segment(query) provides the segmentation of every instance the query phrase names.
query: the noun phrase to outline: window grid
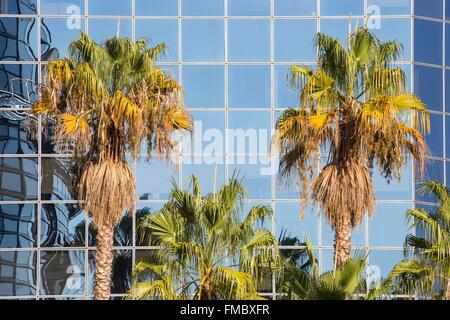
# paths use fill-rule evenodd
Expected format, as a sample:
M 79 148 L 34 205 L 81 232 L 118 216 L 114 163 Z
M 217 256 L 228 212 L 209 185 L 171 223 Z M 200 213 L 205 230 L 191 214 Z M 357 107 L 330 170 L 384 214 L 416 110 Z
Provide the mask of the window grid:
M 161 65 L 177 66 L 179 79 L 183 83 L 183 66 L 212 65 L 224 66 L 224 85 L 225 99 L 223 108 L 192 108 L 188 106 L 189 111 L 206 111 L 211 112 L 224 111 L 225 116 L 224 121 L 225 128 L 229 128 L 229 111 L 257 111 L 254 108 L 229 108 L 229 66 L 240 65 L 257 65 L 268 66 L 270 71 L 270 107 L 256 109 L 260 111 L 269 111 L 273 130 L 273 126 L 276 119 L 276 113 L 285 109 L 276 105 L 276 92 L 275 67 L 280 66 L 286 66 L 294 64 L 314 64 L 316 61 L 303 61 L 291 62 L 275 61 L 275 31 L 274 24 L 276 20 L 315 20 L 319 32 L 321 21 L 330 19 L 341 20 L 349 20 L 350 16 L 320 16 L 320 0 L 317 0 L 317 14 L 313 16 L 275 16 L 275 0 L 270 0 L 270 16 L 228 16 L 228 0 L 224 0 L 224 16 L 182 16 L 182 0 L 178 0 L 178 16 L 141 16 L 136 11 L 136 0 L 131 0 L 132 16 L 121 16 L 121 18 L 129 18 L 132 23 L 132 38 L 136 37 L 136 19 L 163 20 L 178 20 L 178 54 L 177 61 L 162 62 Z M 445 71 L 450 70 L 445 61 L 445 40 L 446 20 L 414 15 L 414 0 L 411 4 L 411 15 L 387 15 L 382 17 L 397 18 L 411 18 L 411 61 L 400 61 L 399 64 L 410 65 L 413 71 L 410 79 L 412 91 L 414 89 L 414 65 L 442 69 L 443 77 L 443 106 L 445 106 Z M 42 172 L 42 159 L 67 157 L 68 155 L 43 154 L 42 139 L 38 139 L 38 154 L 1 154 L 0 158 L 36 158 L 38 162 L 38 199 L 34 201 L 0 201 L 0 205 L 13 204 L 37 204 L 36 227 L 37 240 L 34 248 L 0 248 L 0 252 L 33 252 L 37 253 L 36 278 L 36 295 L 23 295 L 21 298 L 44 298 L 53 297 L 41 293 L 41 265 L 40 260 L 41 252 L 54 251 L 84 251 L 86 257 L 84 265 L 85 274 L 89 269 L 88 253 L 96 249 L 88 244 L 89 220 L 85 216 L 85 247 L 55 247 L 45 248 L 41 247 L 41 228 L 42 204 L 72 204 L 76 201 L 41 200 Z M 270 20 L 270 60 L 261 62 L 253 61 L 248 62 L 228 61 L 228 37 L 228 24 L 229 20 Z M 188 62 L 183 60 L 183 46 L 189 45 L 182 42 L 183 29 L 182 22 L 186 20 L 201 20 L 213 18 L 223 20 L 224 28 L 224 61 L 204 62 Z M 444 28 L 443 37 L 443 65 L 435 65 L 414 61 L 414 19 L 441 22 Z M 47 63 L 41 60 L 41 45 L 40 41 L 41 17 L 48 18 L 68 18 L 68 15 L 40 15 L 40 0 L 38 0 L 37 15 L 22 15 L 0 14 L 0 19 L 4 17 L 24 17 L 37 18 L 37 51 L 38 61 L 0 61 L 0 65 L 19 64 L 37 66 L 38 82 L 41 82 L 41 67 Z M 276 232 L 276 205 L 284 203 L 296 204 L 299 200 L 276 198 L 277 190 L 277 179 L 272 175 L 270 182 L 271 197 L 267 199 L 246 199 L 250 203 L 270 203 L 274 213 L 272 220 L 272 232 Z M 317 218 L 318 245 L 314 247 L 317 248 L 321 271 L 323 266 L 323 251 L 332 250 L 332 246 L 323 245 L 323 227 L 326 227 L 326 222 L 320 214 Z M 415 186 L 415 180 L 411 179 L 411 191 L 410 200 L 376 200 L 379 204 L 434 205 L 432 202 L 416 201 Z M 365 245 L 359 248 L 366 250 L 402 250 L 403 247 L 389 246 L 383 247 L 370 245 L 369 219 L 366 217 L 362 227 L 365 231 Z M 114 249 L 127 249 L 132 251 L 132 262 L 134 266 L 136 255 L 136 250 L 155 249 L 154 247 L 136 247 L 136 218 L 133 216 L 132 231 L 132 246 L 116 247 Z M 89 33 L 89 19 L 114 19 L 118 16 L 107 16 L 89 15 L 89 0 L 84 0 L 84 29 Z M 431 111 L 431 113 L 443 116 L 443 157 L 429 157 L 432 159 L 446 161 L 446 119 L 445 115 L 450 115 L 447 109 L 443 107 L 443 112 Z M 229 178 L 231 169 L 228 156 L 242 155 L 238 153 L 230 153 L 228 135 L 224 134 L 225 152 L 218 155 L 224 155 L 225 163 L 225 179 Z M 89 277 L 86 277 L 86 285 L 82 295 L 60 295 L 66 297 L 92 297 L 89 291 Z M 178 166 L 178 182 L 183 186 L 183 164 L 180 160 Z M 161 205 L 165 201 L 153 200 L 137 201 L 138 205 L 151 204 Z M 353 15 L 352 19 L 362 18 L 367 20 L 367 0 L 361 0 L 365 2 L 363 16 Z M 446 178 L 446 164 L 442 167 L 444 183 Z M 273 297 L 276 298 L 275 285 L 275 278 L 273 278 Z M 194 153 L 183 153 L 179 158 L 194 155 Z M 316 164 L 316 169 L 320 171 L 320 157 Z M 261 156 L 261 153 L 251 154 L 245 152 L 245 155 Z M 41 124 L 39 120 L 39 137 L 42 132 Z M 132 164 L 136 171 L 136 161 Z

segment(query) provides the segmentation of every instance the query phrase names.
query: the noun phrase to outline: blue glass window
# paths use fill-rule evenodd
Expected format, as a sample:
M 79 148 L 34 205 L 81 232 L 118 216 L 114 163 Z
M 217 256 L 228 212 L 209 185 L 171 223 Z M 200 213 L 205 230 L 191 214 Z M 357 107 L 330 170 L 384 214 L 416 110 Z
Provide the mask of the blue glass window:
M 41 50 L 42 60 L 49 60 L 67 57 L 69 53 L 69 48 L 70 44 L 73 40 L 77 39 L 81 30 L 84 30 L 84 19 L 79 18 L 79 21 L 73 21 L 74 25 L 69 19 L 63 19 L 43 18 L 41 25 Z
M 53 0 L 40 0 L 40 11 L 41 15 L 64 15 L 77 16 L 82 15 L 83 17 L 85 13 L 84 0 L 73 0 L 69 1 Z
M 229 174 L 236 172 L 243 179 L 243 183 L 247 191 L 247 199 L 252 200 L 256 200 L 271 199 L 271 173 L 272 161 L 270 157 L 262 156 L 230 156 L 228 159 L 228 170 Z
M 2 204 L 0 207 L 0 248 L 27 248 L 36 246 L 36 229 L 37 231 L 36 216 L 37 209 L 36 205 L 26 204 Z
M 199 180 L 201 190 L 204 195 L 214 192 L 214 190 L 218 191 L 221 186 L 225 183 L 225 160 L 223 156 L 202 156 L 183 157 L 183 187 L 188 189 L 192 174 Z
M 446 39 L 445 40 L 446 45 L 445 52 L 446 50 L 445 59 L 445 64 L 448 68 L 450 65 L 450 24 L 446 22 L 445 27 L 445 35 Z M 449 1 L 449 5 L 450 7 L 450 3 Z
M 186 106 L 190 108 L 193 107 L 224 107 L 224 99 L 225 95 L 224 90 L 224 66 L 195 66 L 184 66 L 183 71 L 183 84 L 185 95 Z
M 443 0 L 414 0 L 414 15 L 434 18 L 441 19 L 443 18 Z
M 449 159 L 450 159 L 450 116 L 446 115 L 448 116 L 445 116 L 445 126 L 446 134 L 445 132 L 446 148 L 446 158 Z M 447 174 L 449 173 L 447 169 Z M 450 181 L 448 181 L 449 182 L 450 184 Z
M 38 64 L 0 64 L 0 89 L 7 91 L 12 91 L 14 94 L 31 101 L 35 101 L 36 95 L 34 84 L 38 82 L 38 77 L 37 73 L 38 69 Z M 18 79 L 25 79 L 29 82 L 22 80 Z
M 146 159 L 139 159 L 136 164 L 136 190 L 138 199 L 145 200 L 167 200 L 172 186 L 172 178 L 178 183 L 178 173 L 174 165 L 164 164 L 156 158 L 149 161 Z M 155 183 L 156 180 L 159 183 Z
M 436 181 L 444 184 L 444 162 L 439 160 L 428 159 L 426 163 L 423 177 L 419 177 L 416 182 L 416 201 L 420 201 L 433 203 L 437 203 L 437 198 L 433 195 L 427 192 L 423 193 L 421 190 L 422 185 L 421 182 L 426 181 Z
M 401 182 L 394 178 L 390 181 L 386 181 L 386 179 L 379 174 L 377 167 L 372 170 L 372 181 L 375 189 L 376 199 L 379 200 L 412 200 L 412 182 L 413 174 L 410 162 L 403 167 L 401 173 Z
M 37 20 L 33 18 L 23 18 L 1 17 L 0 20 L 0 61 L 36 61 L 38 52 L 37 39 L 37 28 L 36 24 Z
M 312 241 L 314 245 L 318 245 L 318 218 L 316 209 L 312 207 L 305 208 L 303 220 L 301 220 L 301 210 L 299 202 L 287 203 L 277 202 L 275 205 L 275 226 L 277 239 L 280 235 L 284 235 L 287 237 L 292 238 L 296 237 L 300 242 L 304 242 L 306 236 Z
M 85 273 L 85 252 L 80 250 L 72 250 L 70 251 L 41 251 L 40 256 L 40 267 L 41 280 L 40 293 L 45 295 L 78 294 L 83 294 L 86 280 Z
M 317 0 L 304 0 L 300 1 L 296 0 L 275 0 L 275 15 L 278 16 L 317 16 Z
M 268 154 L 270 147 L 270 143 L 272 135 L 271 120 L 271 113 L 268 111 L 229 111 L 228 115 L 229 117 L 228 122 L 229 126 L 228 139 L 228 153 L 249 154 Z
M 0 154 L 33 154 L 37 152 L 37 141 L 28 139 L 28 134 L 25 128 L 24 120 L 19 121 L 11 120 L 10 117 L 13 117 L 14 113 L 9 114 L 7 111 L 3 111 L 3 112 L 0 116 Z
M 0 158 L 0 201 L 19 201 L 38 200 L 38 162 L 37 158 Z
M 243 107 L 248 107 L 259 108 L 270 107 L 271 96 L 270 89 L 270 70 L 269 66 L 229 66 L 229 107 L 234 107 L 238 108 Z
M 278 61 L 288 62 L 293 61 L 316 61 L 316 51 L 314 48 L 314 41 L 317 31 L 317 25 L 316 20 L 298 20 L 284 19 L 275 21 L 275 60 Z
M 184 155 L 191 154 L 200 155 L 208 154 L 210 155 L 225 154 L 225 111 L 191 111 L 192 118 L 194 119 L 194 132 L 192 137 L 188 136 L 183 139 L 182 151 Z
M 42 176 L 41 185 L 41 198 L 44 200 L 76 200 L 75 197 L 76 192 L 73 188 L 71 168 L 72 163 L 71 159 L 61 158 L 42 158 L 41 165 L 42 166 L 41 171 Z
M 442 69 L 420 66 L 416 65 L 414 68 L 414 84 L 415 92 L 428 107 L 430 110 L 441 111 L 443 110 L 443 87 L 442 82 L 443 80 Z
M 445 78 L 446 76 L 445 84 L 446 88 L 445 90 L 446 100 L 445 112 L 450 113 L 450 70 L 446 70 L 445 73 Z
M 146 0 L 135 0 L 135 15 L 138 16 L 178 16 L 178 0 L 154 0 L 150 1 Z
M 228 0 L 228 15 L 233 16 L 270 16 L 270 0 L 244 0 L 246 1 L 238 0 Z
M 411 15 L 411 0 L 367 0 L 367 11 L 368 15 L 373 15 L 371 14 L 380 15 L 378 14 L 385 15 Z
M 443 27 L 442 23 L 417 19 L 415 19 L 414 24 L 414 33 L 415 43 L 414 52 L 416 61 L 421 62 L 432 64 L 441 65 L 443 64 L 443 42 L 442 38 L 443 34 Z
M 146 20 L 137 19 L 135 23 L 136 35 L 136 39 L 144 38 L 149 39 L 149 46 L 155 46 L 163 42 L 167 45 L 166 55 L 159 58 L 159 61 L 169 61 L 174 62 L 178 61 L 178 21 L 175 19 L 162 20 L 162 19 L 155 20 L 151 20 L 145 19 Z
M 430 114 L 430 133 L 426 137 L 426 141 L 430 150 L 432 155 L 438 157 L 443 157 L 443 116 L 435 114 Z
M 174 79 L 178 81 L 179 79 L 179 74 L 178 65 L 174 65 L 158 64 L 159 67 L 164 71 L 166 75 L 170 76 Z
M 0 4 L 0 14 L 36 14 L 37 12 L 37 0 L 20 1 L 14 0 L 3 0 Z
M 121 16 L 132 16 L 132 1 L 130 0 L 113 1 L 107 0 L 90 0 L 88 9 L 89 15 L 98 15 Z
M 98 43 L 102 43 L 108 39 L 115 37 L 117 34 L 118 29 L 119 31 L 119 36 L 122 37 L 132 38 L 132 19 L 119 19 L 121 20 L 113 19 L 88 19 L 88 32 L 91 38 Z
M 219 20 L 210 19 L 206 20 L 183 20 L 183 61 L 201 61 L 205 62 L 212 61 L 224 61 L 224 20 Z
M 405 221 L 405 215 L 406 211 L 412 208 L 411 204 L 406 203 L 404 204 L 378 204 L 376 210 L 376 211 L 369 221 L 369 244 L 371 247 L 378 246 L 387 247 L 385 246 L 398 247 L 402 247 L 404 243 L 405 238 L 409 231 L 409 228 Z
M 270 25 L 269 20 L 230 20 L 228 26 L 228 55 L 229 61 L 237 61 L 241 62 L 248 61 L 270 61 Z
M 2 276 L 2 280 L 0 283 L 0 296 L 15 296 L 34 295 L 36 291 L 36 252 L 20 251 L 11 252 L 9 251 L 0 252 L 0 273 Z
M 320 0 L 321 7 L 320 12 L 322 16 L 356 16 L 360 15 L 360 16 L 364 14 L 364 1 L 356 0 L 342 0 L 338 1 L 334 0 Z
M 408 17 L 408 19 L 393 18 L 393 19 L 388 18 L 386 19 L 380 19 L 380 29 L 377 28 L 370 30 L 375 33 L 379 39 L 385 42 L 390 41 L 396 41 L 400 42 L 403 46 L 403 53 L 400 59 L 407 61 L 411 59 L 411 21 Z
M 289 85 L 287 78 L 289 73 L 290 67 L 285 65 L 276 65 L 275 68 L 275 107 L 279 108 L 294 107 L 299 105 L 299 92 L 292 90 Z
M 182 0 L 182 15 L 187 16 L 220 16 L 224 15 L 224 0 Z
M 85 235 L 86 217 L 85 212 L 81 210 L 77 204 L 70 203 L 72 204 L 43 204 L 41 208 L 41 247 L 82 247 L 85 243 Z
M 371 267 L 376 273 L 380 272 L 381 278 L 386 278 L 395 265 L 404 259 L 404 250 L 370 250 L 369 262 Z

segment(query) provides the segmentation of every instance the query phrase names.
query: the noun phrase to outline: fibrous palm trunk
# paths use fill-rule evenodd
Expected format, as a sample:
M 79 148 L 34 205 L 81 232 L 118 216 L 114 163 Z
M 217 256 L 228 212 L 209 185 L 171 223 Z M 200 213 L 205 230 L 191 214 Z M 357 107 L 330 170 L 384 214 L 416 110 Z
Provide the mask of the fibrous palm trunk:
M 334 245 L 335 255 L 335 259 L 334 263 L 335 269 L 340 267 L 344 262 L 350 258 L 351 250 L 351 232 L 352 228 L 351 219 L 350 215 L 346 213 L 342 213 L 343 215 L 341 223 L 337 224 L 335 228 L 335 236 Z
M 95 300 L 109 300 L 110 296 L 112 266 L 113 258 L 113 238 L 114 228 L 104 225 L 98 230 L 97 239 L 96 267 L 95 278 L 95 293 L 94 291 Z

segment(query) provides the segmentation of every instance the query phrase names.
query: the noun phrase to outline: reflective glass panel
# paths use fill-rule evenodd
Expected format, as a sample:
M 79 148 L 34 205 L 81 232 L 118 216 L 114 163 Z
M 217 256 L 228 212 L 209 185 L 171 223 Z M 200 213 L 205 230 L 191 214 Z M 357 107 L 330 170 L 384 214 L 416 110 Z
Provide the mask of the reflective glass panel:
M 68 56 L 70 43 L 74 40 L 78 38 L 80 31 L 84 29 L 84 19 L 80 19 L 75 25 L 71 24 L 70 20 L 64 19 L 45 18 L 41 20 L 41 50 L 42 60 L 53 60 L 66 57 Z
M 316 20 L 301 20 L 281 19 L 275 21 L 275 61 L 315 61 L 316 59 L 316 51 L 314 48 L 314 41 L 317 31 L 317 25 Z
M 41 270 L 40 268 L 41 280 L 40 293 L 48 295 L 56 295 L 83 294 L 85 286 L 85 252 L 80 250 L 73 250 L 69 251 L 41 251 L 40 260 Z
M 187 16 L 201 16 L 205 15 L 210 16 L 219 16 L 224 15 L 224 0 L 184 0 L 180 3 L 182 3 L 182 15 Z
M 437 198 L 433 195 L 428 193 L 424 193 L 420 191 L 422 186 L 421 182 L 426 181 L 436 181 L 442 183 L 444 182 L 444 162 L 439 160 L 434 160 L 430 159 L 426 161 L 425 170 L 423 178 L 416 179 L 416 201 L 420 201 L 433 203 L 437 203 Z
M 201 190 L 204 195 L 218 190 L 225 182 L 225 160 L 223 156 L 208 156 L 205 155 L 201 156 L 187 156 L 183 157 L 183 188 L 192 187 L 191 180 L 193 174 L 199 181 Z
M 36 220 L 37 206 L 29 204 L 0 204 L 0 248 L 27 248 L 36 246 L 36 235 L 37 227 Z
M 443 24 L 439 22 L 429 21 L 418 19 L 414 19 L 414 38 L 415 44 L 414 51 L 415 61 L 422 62 L 431 64 L 442 65 L 443 63 Z
M 270 107 L 271 96 L 270 83 L 270 70 L 269 66 L 249 66 L 237 65 L 229 67 L 229 107 L 236 108 L 246 107 L 259 108 Z
M 178 0 L 154 0 L 150 1 L 146 0 L 135 0 L 135 6 L 136 16 L 178 16 Z
M 355 16 L 364 14 L 364 1 L 356 0 L 338 0 L 340 1 L 332 0 L 320 0 L 320 4 L 321 6 L 320 10 L 321 15 L 326 16 Z
M 0 17 L 0 61 L 37 61 L 38 50 L 37 41 L 37 22 L 35 18 L 26 18 Z
M 151 245 L 151 241 L 150 237 L 147 237 L 150 233 L 147 232 L 146 234 L 142 233 L 141 223 L 142 219 L 151 214 L 158 212 L 164 206 L 164 202 L 152 203 L 138 203 L 136 210 L 136 231 L 135 242 L 136 246 L 147 246 Z M 136 257 L 136 264 L 138 261 L 138 257 Z
M 288 80 L 288 76 L 290 71 L 290 67 L 285 65 L 276 65 L 275 68 L 275 107 L 279 108 L 294 107 L 299 105 L 299 92 L 292 90 L 289 84 Z
M 370 15 L 374 14 L 375 15 L 411 15 L 411 0 L 367 0 L 367 14 Z
M 139 199 L 150 200 L 167 200 L 171 187 L 171 181 L 173 177 L 177 181 L 178 174 L 175 167 L 161 163 L 158 159 L 153 159 L 149 161 L 145 159 L 137 160 L 136 167 L 136 183 L 137 195 Z
M 380 175 L 377 166 L 372 171 L 372 180 L 375 190 L 376 200 L 412 200 L 412 182 L 413 174 L 411 166 L 411 162 L 406 165 L 402 167 L 401 174 L 401 182 L 394 178 L 389 181 Z
M 17 104 L 20 105 L 24 103 L 19 100 L 24 99 L 28 102 L 32 102 L 36 99 L 35 84 L 38 80 L 38 64 L 0 64 L 0 89 L 8 92 L 12 92 L 13 96 L 11 100 L 8 99 L 7 103 L 13 106 Z M 2 112 L 3 115 L 10 119 L 17 119 L 17 113 L 12 114 L 7 112 Z M 20 115 L 19 117 L 24 118 L 25 114 Z
M 0 114 L 0 154 L 33 154 L 37 152 L 37 141 L 32 140 L 28 139 L 28 135 L 24 127 L 24 121 L 22 121 L 25 115 L 19 115 L 14 111 L 2 111 Z M 21 119 L 17 122 L 16 119 Z
M 370 252 L 369 261 L 371 269 L 375 270 L 380 273 L 381 278 L 386 278 L 394 266 L 402 260 L 404 259 L 404 254 L 403 250 L 371 250 Z
M 0 4 L 0 14 L 36 14 L 37 12 L 37 0 L 17 1 L 19 0 L 2 0 Z
M 182 40 L 183 42 L 183 61 L 202 61 L 206 62 L 213 61 L 224 61 L 224 20 L 219 20 L 207 19 L 205 20 L 184 20 L 182 24 L 183 28 Z
M 406 203 L 404 204 L 378 204 L 374 214 L 369 221 L 369 244 L 372 248 L 373 246 L 384 247 L 403 247 L 405 238 L 409 231 L 409 228 L 405 221 L 405 217 L 406 211 L 412 208 L 412 204 Z
M 438 111 L 443 111 L 443 88 L 442 84 L 443 78 L 443 74 L 441 69 L 415 65 L 414 70 L 414 84 L 415 94 L 419 96 L 422 101 L 427 105 L 428 109 Z
M 233 16 L 270 16 L 270 0 L 228 0 L 228 15 Z
M 348 47 L 348 41 L 349 31 L 353 32 L 357 26 L 361 27 L 363 24 L 363 20 L 359 19 L 351 18 L 351 20 L 347 19 L 324 19 L 320 20 L 320 28 L 321 33 L 323 33 L 338 39 L 344 47 Z M 335 2 L 335 0 L 332 1 Z
M 37 200 L 38 182 L 38 168 L 37 166 L 38 158 L 0 158 L 0 200 L 5 201 L 18 201 Z
M 113 1 L 107 0 L 89 0 L 89 4 L 88 11 L 89 15 L 98 15 L 121 16 L 132 16 L 132 1 L 130 0 Z
M 224 107 L 224 100 L 225 96 L 224 89 L 224 66 L 201 66 L 197 65 L 195 66 L 184 66 L 183 71 L 183 84 L 185 95 L 185 102 L 187 107 L 202 107 L 206 108 L 215 107 Z
M 239 177 L 243 178 L 243 183 L 247 190 L 247 199 L 250 200 L 271 199 L 271 180 L 272 160 L 270 157 L 262 156 L 236 156 L 232 157 L 228 157 L 228 162 L 229 164 L 228 171 L 230 175 L 235 171 Z
M 430 133 L 426 137 L 426 141 L 432 155 L 438 157 L 443 157 L 443 116 L 434 114 L 430 114 Z
M 275 221 L 276 237 L 282 240 L 288 238 L 295 238 L 302 243 L 307 236 L 312 241 L 313 245 L 318 245 L 318 224 L 317 211 L 311 207 L 305 208 L 304 216 L 301 220 L 301 208 L 298 202 L 287 203 L 277 202 L 275 205 Z
M 414 0 L 414 14 L 418 16 L 421 16 L 434 18 L 441 19 L 443 18 L 443 0 Z
M 42 158 L 41 164 L 42 164 L 41 198 L 44 200 L 76 200 L 76 193 L 73 187 L 74 172 L 72 159 L 62 158 Z
M 137 19 L 135 23 L 135 35 L 136 39 L 146 38 L 149 42 L 149 46 L 153 47 L 163 42 L 167 47 L 166 54 L 158 58 L 158 61 L 169 61 L 174 62 L 178 61 L 178 21 L 175 19 L 162 20 L 164 19 L 151 20 L 145 19 Z
M 269 20 L 263 19 L 265 20 L 229 20 L 228 25 L 228 57 L 229 61 L 243 62 L 248 61 L 270 61 L 270 25 Z
M 20 251 L 21 252 L 3 251 L 0 254 L 0 296 L 15 296 L 34 295 L 36 291 L 36 252 Z
M 397 41 L 402 44 L 403 48 L 403 52 L 400 60 L 410 61 L 411 57 L 411 19 L 406 19 L 395 18 L 391 19 L 381 19 L 380 22 L 379 28 L 374 28 L 370 30 L 383 42 L 392 41 Z
M 115 37 L 117 34 L 118 29 L 119 31 L 119 37 L 125 37 L 132 38 L 132 19 L 120 19 L 120 21 L 116 19 L 89 19 L 89 23 L 88 28 L 90 37 L 96 42 L 101 43 L 108 39 Z
M 82 247 L 85 243 L 86 215 L 76 203 L 68 203 L 66 204 L 43 204 L 41 208 L 41 247 Z
M 40 11 L 41 15 L 61 15 L 80 16 L 85 14 L 85 6 L 84 8 L 85 0 L 72 0 L 68 1 L 54 0 L 40 0 Z
M 305 0 L 301 1 L 295 0 L 275 0 L 275 15 L 278 16 L 317 16 L 317 0 Z
M 228 153 L 247 154 L 267 154 L 270 149 L 270 144 L 272 135 L 271 124 L 271 111 L 229 111 L 228 116 Z

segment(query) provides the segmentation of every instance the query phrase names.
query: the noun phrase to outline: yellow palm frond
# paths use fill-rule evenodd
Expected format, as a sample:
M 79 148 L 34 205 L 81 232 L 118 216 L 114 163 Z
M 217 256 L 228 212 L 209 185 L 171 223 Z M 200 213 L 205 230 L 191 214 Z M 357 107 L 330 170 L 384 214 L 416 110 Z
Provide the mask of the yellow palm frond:
M 62 114 L 60 117 L 64 124 L 63 137 L 64 138 L 72 137 L 76 135 L 89 135 L 89 126 L 87 122 L 84 117 L 84 116 L 73 115 L 69 114 Z
M 137 124 L 137 122 L 142 122 L 141 114 L 141 110 L 138 105 L 137 105 L 126 97 L 122 92 L 116 90 L 112 103 L 112 110 L 115 120 L 116 121 L 120 121 L 124 119 L 129 123 Z
M 307 119 L 309 123 L 314 129 L 319 130 L 323 128 L 327 122 L 329 118 L 329 115 L 326 113 L 310 116 Z

